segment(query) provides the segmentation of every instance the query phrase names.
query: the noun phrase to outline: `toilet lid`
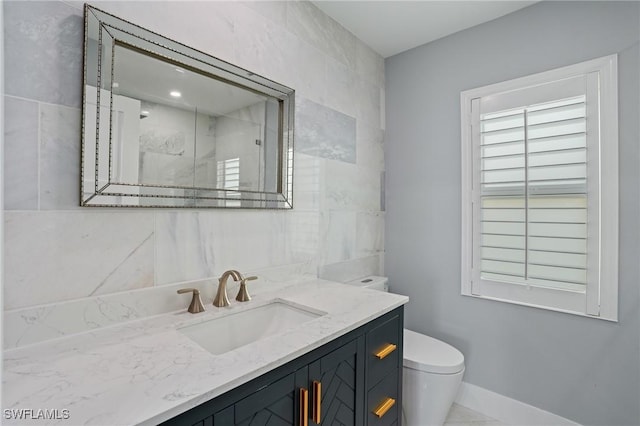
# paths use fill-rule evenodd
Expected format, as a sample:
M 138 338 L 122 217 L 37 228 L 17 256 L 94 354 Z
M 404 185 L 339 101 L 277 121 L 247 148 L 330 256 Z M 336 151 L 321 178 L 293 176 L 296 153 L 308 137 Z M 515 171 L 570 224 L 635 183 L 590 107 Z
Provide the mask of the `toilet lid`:
M 431 373 L 446 374 L 454 374 L 463 370 L 464 366 L 464 356 L 459 350 L 445 343 L 434 338 L 405 329 L 404 330 L 404 343 L 403 347 L 404 367 Z

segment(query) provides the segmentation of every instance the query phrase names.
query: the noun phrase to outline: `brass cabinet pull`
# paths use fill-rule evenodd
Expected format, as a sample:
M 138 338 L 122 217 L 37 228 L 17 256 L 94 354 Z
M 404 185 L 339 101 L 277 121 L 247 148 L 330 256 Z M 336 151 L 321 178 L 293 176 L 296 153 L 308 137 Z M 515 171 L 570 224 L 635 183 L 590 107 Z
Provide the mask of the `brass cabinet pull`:
M 321 392 L 322 387 L 321 382 L 313 380 L 313 395 L 314 399 L 313 406 L 313 421 L 317 424 L 321 423 Z
M 378 407 L 373 410 L 373 414 L 377 416 L 379 418 L 383 417 L 388 411 L 390 409 L 395 405 L 396 400 L 392 398 L 386 398 Z
M 397 346 L 393 344 L 388 344 L 384 346 L 384 347 L 374 354 L 377 358 L 382 359 L 383 359 L 394 351 L 396 350 Z
M 308 426 L 308 390 L 300 387 L 299 410 L 299 426 Z

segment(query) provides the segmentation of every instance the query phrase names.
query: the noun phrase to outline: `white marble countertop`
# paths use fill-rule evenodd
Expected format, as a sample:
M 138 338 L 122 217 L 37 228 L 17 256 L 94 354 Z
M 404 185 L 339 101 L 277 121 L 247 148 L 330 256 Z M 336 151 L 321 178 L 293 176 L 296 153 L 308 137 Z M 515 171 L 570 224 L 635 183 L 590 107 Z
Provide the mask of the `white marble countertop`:
M 154 425 L 171 418 L 294 359 L 406 303 L 407 297 L 320 280 L 312 280 L 287 287 L 261 293 L 245 304 L 232 301 L 232 307 L 214 308 L 209 301 L 205 301 L 206 312 L 194 315 L 183 311 L 151 317 L 4 352 L 3 381 L 3 424 L 128 425 Z M 326 312 L 326 314 L 303 324 L 220 355 L 213 355 L 176 329 L 182 327 L 264 305 L 276 299 Z M 29 421 L 8 419 L 7 410 L 32 409 L 31 417 L 41 414 L 37 410 L 57 410 L 59 419 Z

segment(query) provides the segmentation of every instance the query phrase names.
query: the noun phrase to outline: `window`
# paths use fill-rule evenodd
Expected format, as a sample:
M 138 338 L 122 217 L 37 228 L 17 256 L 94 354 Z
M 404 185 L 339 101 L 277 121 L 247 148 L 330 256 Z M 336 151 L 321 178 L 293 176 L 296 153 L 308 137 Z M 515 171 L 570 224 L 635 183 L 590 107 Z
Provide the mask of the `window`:
M 233 159 L 222 160 L 217 162 L 217 177 L 218 187 L 228 191 L 226 197 L 225 206 L 230 207 L 240 207 L 241 203 L 240 198 L 241 194 L 233 191 L 239 190 L 240 184 L 240 158 L 231 158 Z
M 293 193 L 293 148 L 289 148 L 287 154 L 288 161 L 287 164 L 287 199 L 291 204 Z
M 462 92 L 462 294 L 617 321 L 618 194 L 617 57 L 613 55 L 550 71 Z

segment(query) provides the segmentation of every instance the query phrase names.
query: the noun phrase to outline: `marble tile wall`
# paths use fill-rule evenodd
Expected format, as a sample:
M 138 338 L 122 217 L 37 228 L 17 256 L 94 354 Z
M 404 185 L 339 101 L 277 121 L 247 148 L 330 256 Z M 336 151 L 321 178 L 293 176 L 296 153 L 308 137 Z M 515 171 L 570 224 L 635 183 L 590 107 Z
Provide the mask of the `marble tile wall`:
M 294 211 L 98 209 L 79 208 L 80 138 L 83 21 L 81 1 L 7 1 L 3 2 L 5 52 L 5 161 L 3 165 L 5 185 L 5 265 L 4 294 L 5 348 L 183 307 L 187 303 L 174 295 L 174 287 L 184 283 L 211 288 L 211 279 L 230 267 L 271 277 L 264 286 L 297 273 L 341 281 L 383 272 L 384 236 L 383 186 L 384 166 L 383 141 L 384 59 L 307 1 L 205 2 L 166 1 L 152 2 L 99 1 L 99 8 L 296 89 L 296 155 L 294 171 Z

